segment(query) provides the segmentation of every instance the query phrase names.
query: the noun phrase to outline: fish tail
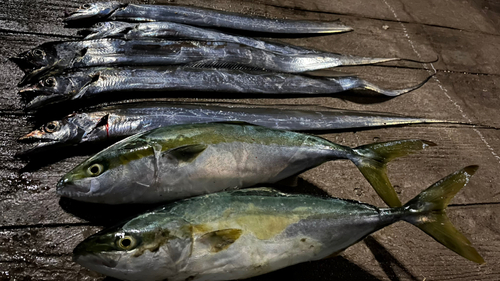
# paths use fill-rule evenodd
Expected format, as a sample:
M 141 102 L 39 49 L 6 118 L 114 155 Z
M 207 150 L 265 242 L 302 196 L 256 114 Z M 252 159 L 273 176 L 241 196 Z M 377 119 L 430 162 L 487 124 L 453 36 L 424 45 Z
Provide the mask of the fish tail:
M 421 87 L 429 81 L 434 75 L 430 75 L 432 76 L 427 77 L 424 81 L 416 85 L 407 88 L 396 90 L 389 90 L 383 89 L 367 81 L 362 80 L 358 81 L 358 85 L 353 89 L 364 90 L 368 90 L 387 96 L 393 97 L 408 93 L 415 90 L 420 88 Z
M 411 139 L 413 140 L 400 140 L 380 143 L 376 143 L 362 146 L 352 149 L 359 156 L 353 161 L 364 176 L 370 183 L 384 202 L 391 207 L 400 207 L 402 205 L 394 189 L 387 176 L 387 163 L 396 158 L 410 154 L 421 150 L 429 146 L 435 146 L 436 144 L 428 141 Z
M 404 205 L 403 209 L 406 214 L 402 216 L 404 220 L 416 226 L 428 234 L 437 241 L 453 251 L 467 259 L 480 264 L 485 262 L 468 239 L 455 228 L 446 215 L 445 210 L 452 198 L 469 182 L 470 178 L 477 170 L 479 166 L 468 166 L 440 180 L 428 188 Z
M 398 61 L 402 59 L 398 58 L 372 58 L 368 57 L 348 56 L 341 56 L 343 57 L 339 57 L 340 63 L 340 65 L 345 66 L 350 66 L 367 65 L 381 63 L 385 62 Z

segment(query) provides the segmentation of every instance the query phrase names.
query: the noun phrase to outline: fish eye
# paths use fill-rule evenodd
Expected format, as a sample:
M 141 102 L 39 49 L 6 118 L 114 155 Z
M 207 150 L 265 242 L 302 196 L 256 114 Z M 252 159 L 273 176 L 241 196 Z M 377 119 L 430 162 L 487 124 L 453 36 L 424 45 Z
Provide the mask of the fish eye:
M 35 49 L 34 51 L 33 49 L 33 54 L 38 57 L 42 57 L 44 56 L 44 52 L 43 51 L 39 49 Z
M 92 165 L 87 169 L 89 175 L 94 177 L 100 175 L 103 171 L 104 169 L 103 165 L 96 163 Z
M 50 87 L 54 87 L 56 84 L 56 82 L 55 78 L 51 77 L 48 78 L 44 80 L 46 81 L 43 82 L 43 86 Z
M 117 241 L 117 245 L 120 249 L 125 250 L 129 250 L 133 249 L 136 245 L 136 239 L 131 236 L 124 236 Z
M 91 8 L 91 4 L 85 3 L 87 4 L 84 4 L 80 7 L 83 9 L 87 9 Z
M 55 121 L 51 121 L 44 126 L 44 130 L 48 133 L 52 133 L 58 130 L 59 130 L 60 126 L 59 122 Z

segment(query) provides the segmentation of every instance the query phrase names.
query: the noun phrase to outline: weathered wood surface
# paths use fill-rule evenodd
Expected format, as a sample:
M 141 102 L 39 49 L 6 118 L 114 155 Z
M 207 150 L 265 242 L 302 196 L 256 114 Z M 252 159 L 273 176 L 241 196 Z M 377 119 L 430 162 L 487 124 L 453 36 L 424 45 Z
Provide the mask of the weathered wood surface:
M 424 60 L 441 59 L 433 65 L 391 63 L 386 66 L 347 68 L 342 70 L 359 73 L 363 78 L 387 87 L 403 87 L 420 81 L 436 69 L 438 74 L 419 91 L 390 100 L 367 98 L 362 99 L 348 96 L 283 99 L 235 99 L 230 102 L 254 104 L 314 104 L 337 108 L 393 112 L 410 115 L 477 123 L 486 126 L 500 128 L 499 108 L 500 62 L 497 54 L 500 47 L 500 4 L 492 0 L 429 0 L 421 1 L 399 0 L 347 1 L 307 0 L 219 0 L 213 1 L 191 0 L 176 0 L 177 4 L 193 5 L 278 18 L 326 20 L 338 19 L 355 28 L 355 32 L 307 39 L 279 39 L 287 42 L 328 51 L 358 55 L 388 57 L 393 56 Z M 500 162 L 500 130 L 482 127 L 425 125 L 327 134 L 323 136 L 333 141 L 351 146 L 403 138 L 422 138 L 437 142 L 438 146 L 405 158 L 398 159 L 389 165 L 389 174 L 402 200 L 406 201 L 440 178 L 466 165 L 477 164 L 482 166 L 467 188 L 458 194 L 448 213 L 455 225 L 472 241 L 488 263 L 478 266 L 454 254 L 414 227 L 404 223 L 398 223 L 380 231 L 347 250 L 341 257 L 298 265 L 254 279 L 259 280 L 273 280 L 285 277 L 292 280 L 500 280 L 500 190 L 498 185 Z M 0 7 L 0 128 L 0 280 L 101 280 L 105 278 L 71 262 L 71 251 L 77 243 L 106 225 L 139 209 L 96 206 L 58 199 L 54 186 L 61 175 L 88 155 L 90 151 L 58 151 L 30 162 L 14 158 L 14 154 L 23 147 L 15 141 L 19 136 L 31 130 L 33 126 L 21 112 L 22 106 L 15 86 L 22 73 L 6 58 L 47 41 L 70 39 L 76 35 L 75 29 L 64 29 L 59 16 L 85 2 L 79 0 L 51 1 L 7 0 Z M 380 206 L 384 205 L 353 165 L 346 161 L 329 162 L 301 175 L 300 190 L 322 189 L 334 196 L 354 199 Z M 222 102 L 227 100 L 208 98 L 197 101 Z M 167 2 L 163 1 L 135 1 L 155 3 Z M 68 113 L 61 108 L 61 116 Z

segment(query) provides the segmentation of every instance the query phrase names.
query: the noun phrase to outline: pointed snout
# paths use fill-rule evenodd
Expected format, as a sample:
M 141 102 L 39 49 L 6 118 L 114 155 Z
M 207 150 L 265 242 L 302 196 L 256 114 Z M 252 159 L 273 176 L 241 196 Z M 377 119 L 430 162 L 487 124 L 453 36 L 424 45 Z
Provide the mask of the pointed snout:
M 19 138 L 18 141 L 22 141 L 37 140 L 42 139 L 45 134 L 45 133 L 39 130 L 35 130 Z
M 39 92 L 40 92 L 37 87 L 38 86 L 34 85 L 32 86 L 26 87 L 20 90 L 19 90 L 18 94 L 26 96 L 27 95 L 31 94 L 35 94 Z
M 28 73 L 34 69 L 34 66 L 24 54 L 22 54 L 12 57 L 10 57 L 9 60 L 17 65 L 24 73 Z

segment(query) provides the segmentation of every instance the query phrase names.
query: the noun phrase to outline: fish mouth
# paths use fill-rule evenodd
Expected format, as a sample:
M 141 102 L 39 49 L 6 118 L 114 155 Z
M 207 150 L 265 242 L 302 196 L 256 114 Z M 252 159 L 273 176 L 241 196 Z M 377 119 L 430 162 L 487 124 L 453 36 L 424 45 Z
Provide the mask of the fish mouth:
M 95 266 L 103 266 L 109 268 L 114 268 L 118 265 L 118 261 L 108 258 L 92 253 L 86 252 L 85 248 L 84 250 L 85 245 L 79 244 L 74 250 L 72 259 L 74 262 L 84 266 L 90 267 Z
M 92 36 L 100 32 L 98 28 L 90 27 L 88 28 L 84 28 L 78 31 L 77 32 L 78 35 L 86 37 L 83 39 L 91 39 Z
M 91 193 L 91 187 L 87 187 L 75 184 L 74 183 L 73 178 L 70 176 L 65 176 L 57 183 L 56 188 L 56 193 L 60 196 L 66 197 L 70 198 L 75 199 L 76 197 L 87 196 Z
M 85 19 L 92 17 L 92 15 L 87 12 L 83 11 L 84 12 L 79 11 L 75 11 L 75 12 L 68 13 L 64 19 L 62 20 L 65 22 L 80 20 Z
M 59 142 L 50 140 L 42 139 L 35 139 L 35 137 L 32 137 L 28 135 L 21 137 L 18 141 L 25 143 L 30 143 L 27 148 L 17 152 L 15 156 L 21 158 L 25 157 L 46 151 L 47 151 L 54 147 L 60 147 Z M 35 141 L 39 141 L 35 143 L 31 143 Z
M 32 63 L 26 58 L 23 56 L 17 56 L 15 57 L 10 57 L 9 60 L 16 64 L 25 74 L 27 74 L 33 71 L 37 68 L 37 65 L 36 65 Z
M 51 93 L 46 91 L 40 90 L 35 84 L 34 86 L 28 87 L 22 89 L 17 93 L 20 95 L 25 99 L 27 99 L 31 100 L 35 97 L 41 95 L 50 95 Z
M 54 103 L 61 102 L 67 99 L 61 94 L 57 94 L 49 93 L 41 91 L 27 91 L 23 93 L 19 92 L 23 97 L 23 98 L 26 103 L 25 110 L 28 111 L 34 110 L 42 107 L 46 105 Z
M 19 142 L 27 143 L 31 143 L 40 141 L 41 142 L 40 144 L 46 143 L 49 142 L 53 142 L 53 140 L 47 139 L 44 138 L 46 134 L 40 130 L 35 130 L 19 138 L 18 139 Z

